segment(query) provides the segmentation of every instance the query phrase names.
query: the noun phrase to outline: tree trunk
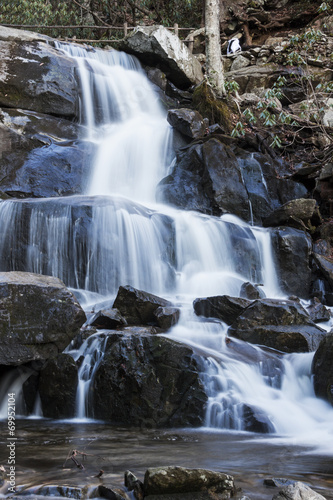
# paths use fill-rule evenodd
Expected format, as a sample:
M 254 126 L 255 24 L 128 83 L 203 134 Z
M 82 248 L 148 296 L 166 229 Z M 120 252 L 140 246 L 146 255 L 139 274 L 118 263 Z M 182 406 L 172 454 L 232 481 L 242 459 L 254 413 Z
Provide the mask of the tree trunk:
M 219 0 L 205 0 L 205 27 L 206 49 L 206 69 L 208 81 L 212 86 L 217 94 L 217 95 L 221 96 L 225 94 L 224 81 L 223 67 L 221 53 L 220 35 L 219 16 Z

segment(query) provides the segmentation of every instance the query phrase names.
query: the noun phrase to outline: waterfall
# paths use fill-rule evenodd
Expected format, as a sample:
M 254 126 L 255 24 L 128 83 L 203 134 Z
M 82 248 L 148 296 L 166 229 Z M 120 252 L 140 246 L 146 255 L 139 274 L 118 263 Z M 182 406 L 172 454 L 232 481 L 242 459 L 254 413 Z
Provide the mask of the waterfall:
M 274 264 L 269 230 L 249 225 L 232 215 L 217 217 L 179 210 L 155 203 L 155 186 L 167 174 L 172 157 L 172 132 L 154 89 L 135 58 L 119 52 L 87 49 L 68 44 L 58 44 L 58 48 L 76 59 L 80 91 L 80 118 L 86 132 L 85 140 L 94 142 L 98 147 L 87 190 L 83 195 L 45 199 L 9 200 L 0 201 L 0 225 L 2 232 L 0 243 L 0 267 L 1 271 L 20 270 L 57 276 L 80 297 L 88 297 L 96 301 L 114 297 L 120 285 L 128 285 L 172 299 L 176 297 L 182 308 L 181 320 L 167 335 L 206 352 L 205 370 L 202 374 L 208 397 L 205 427 L 240 431 L 257 430 L 251 423 L 251 411 L 265 431 L 282 435 L 311 435 L 319 426 L 323 435 L 332 432 L 333 409 L 313 395 L 310 371 L 312 354 L 285 355 L 226 337 L 227 326 L 221 322 L 205 320 L 194 315 L 192 303 L 195 298 L 216 295 L 239 296 L 243 282 L 260 284 L 267 297 L 282 297 Z M 80 419 L 90 417 L 89 404 L 91 381 L 102 359 L 107 340 L 107 332 L 90 336 L 78 350 L 67 351 L 80 363 L 76 416 Z M 264 192 L 267 188 L 260 166 L 253 156 L 252 166 Z

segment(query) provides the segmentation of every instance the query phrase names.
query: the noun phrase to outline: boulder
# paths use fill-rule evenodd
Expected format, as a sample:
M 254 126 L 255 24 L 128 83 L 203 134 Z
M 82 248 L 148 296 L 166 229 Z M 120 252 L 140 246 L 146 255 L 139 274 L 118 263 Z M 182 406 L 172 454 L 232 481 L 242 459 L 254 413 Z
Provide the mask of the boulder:
M 177 162 L 171 174 L 160 182 L 157 189 L 157 196 L 160 200 L 188 210 L 195 210 L 206 213 L 219 215 L 227 212 L 237 215 L 245 220 L 250 220 L 250 214 L 247 193 L 242 181 L 241 172 L 238 165 L 237 159 L 230 147 L 224 145 L 215 137 L 201 144 L 195 144 L 177 154 Z
M 155 325 L 157 322 L 156 316 L 154 314 L 159 307 L 168 307 L 172 305 L 169 301 L 152 294 L 136 289 L 131 286 L 121 286 L 118 291 L 113 307 L 119 310 L 120 314 L 124 317 L 129 325 L 147 325 L 151 324 Z
M 283 292 L 289 295 L 295 295 L 301 298 L 308 299 L 310 295 L 311 287 L 311 279 L 310 258 L 312 254 L 312 241 L 310 236 L 302 230 L 286 227 L 280 227 L 271 230 L 271 236 L 273 251 L 275 265 L 280 287 Z
M 163 26 L 137 26 L 126 38 L 121 44 L 121 49 L 128 53 L 133 54 L 144 64 L 151 66 L 156 66 L 164 72 L 169 80 L 175 85 L 181 89 L 186 88 L 193 84 L 197 84 L 203 80 L 203 74 L 200 62 L 190 52 L 187 47 L 178 37 Z
M 127 325 L 127 322 L 116 308 L 110 308 L 108 309 L 104 309 L 99 311 L 92 316 L 89 321 L 89 325 L 98 329 L 108 329 L 112 330 L 118 327 L 122 326 Z
M 196 498 L 195 494 L 199 492 L 209 492 L 217 496 L 213 498 L 221 498 L 218 494 L 224 494 L 223 498 L 230 498 L 234 493 L 234 481 L 233 477 L 225 473 L 202 469 L 192 469 L 180 467 L 169 466 L 167 467 L 157 467 L 147 469 L 144 478 L 144 485 L 145 497 L 149 498 L 154 495 L 177 494 L 184 494 L 191 493 L 194 495 L 190 498 Z
M 224 144 L 224 136 L 220 137 L 213 137 L 200 143 L 191 144 L 186 148 L 182 148 L 177 154 L 176 163 L 171 173 L 158 184 L 157 191 L 157 200 L 188 210 L 195 210 L 209 214 L 220 215 L 224 213 L 231 213 L 249 222 L 261 223 L 262 218 L 272 211 L 293 198 L 303 197 L 307 189 L 292 180 L 278 178 L 275 170 L 277 166 L 271 159 L 260 153 L 249 153 L 233 144 Z
M 232 297 L 225 295 L 221 296 L 217 296 L 195 299 L 193 303 L 194 311 L 198 316 L 211 317 L 219 319 L 229 325 L 231 325 L 234 321 L 251 303 L 251 301 L 244 298 Z
M 40 373 L 39 384 L 38 388 L 41 401 L 43 416 L 47 418 L 71 418 L 75 416 L 75 410 L 76 394 L 78 382 L 78 368 L 73 358 L 68 354 L 62 353 L 56 357 L 48 360 L 43 367 Z
M 94 418 L 129 425 L 146 427 L 199 426 L 203 424 L 205 413 L 204 407 L 207 400 L 200 378 L 200 372 L 199 368 L 201 361 L 191 348 L 168 338 L 143 333 L 139 335 L 128 330 L 122 333 L 109 334 L 104 356 L 94 378 L 92 391 L 94 396 L 92 405 Z
M 72 119 L 77 116 L 78 105 L 77 98 L 77 90 L 75 78 L 75 61 L 50 45 L 47 38 L 32 33 L 29 39 L 21 30 L 10 30 L 0 26 L 0 106 L 24 109 Z
M 296 482 L 283 488 L 280 492 L 273 496 L 273 500 L 327 500 L 323 496 L 316 492 L 307 485 L 301 482 Z
M 179 109 L 172 109 L 168 111 L 167 119 L 170 125 L 180 132 L 184 135 L 192 139 L 205 136 L 206 130 L 206 126 L 203 118 L 198 111 L 193 110 L 185 108 L 181 108 Z
M 292 200 L 284 204 L 267 217 L 263 219 L 263 225 L 267 227 L 270 226 L 278 226 L 283 225 L 295 227 L 299 229 L 312 229 L 321 223 L 321 219 L 316 200 L 300 198 L 298 199 Z
M 159 307 L 155 310 L 154 314 L 158 327 L 164 330 L 167 330 L 178 323 L 180 316 L 180 311 L 178 308 L 174 307 Z
M 230 71 L 226 74 L 226 78 L 236 81 L 239 86 L 239 93 L 241 94 L 254 92 L 257 88 L 262 88 L 266 89 L 271 88 L 281 73 L 281 68 L 272 63 L 268 64 L 267 63 L 263 66 L 249 66 L 240 68 L 235 71 Z
M 280 300 L 266 299 L 257 300 L 250 304 L 232 324 L 229 328 L 228 335 L 238 338 L 244 341 L 269 347 L 285 352 L 308 352 L 316 350 L 321 340 L 325 336 L 326 332 L 313 323 L 304 309 L 299 303 L 289 300 Z
M 36 113 L 18 109 L 0 109 L 0 191 L 7 195 L 21 198 L 26 197 L 41 197 L 64 196 L 82 193 L 86 186 L 86 179 L 89 173 L 95 146 L 91 143 L 79 139 L 83 134 L 80 126 L 69 121 L 40 113 Z
M 312 368 L 314 388 L 316 395 L 328 401 L 333 407 L 333 332 L 330 332 L 321 342 L 313 358 Z
M 86 318 L 85 314 L 73 295 L 58 278 L 22 272 L 2 272 L 0 276 L 0 299 L 1 303 L 0 322 L 0 365 L 18 365 L 40 359 L 44 360 L 55 356 L 65 348 L 78 333 Z

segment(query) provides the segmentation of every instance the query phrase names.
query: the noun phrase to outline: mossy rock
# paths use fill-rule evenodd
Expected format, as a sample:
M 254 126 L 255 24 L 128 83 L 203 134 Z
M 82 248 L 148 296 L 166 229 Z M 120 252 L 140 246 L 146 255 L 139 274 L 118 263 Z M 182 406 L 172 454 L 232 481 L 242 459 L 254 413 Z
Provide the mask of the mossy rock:
M 193 94 L 193 106 L 204 118 L 208 118 L 210 124 L 218 123 L 222 126 L 226 133 L 230 133 L 232 129 L 231 112 L 227 103 L 221 99 L 217 99 L 212 88 L 205 81 L 196 87 Z

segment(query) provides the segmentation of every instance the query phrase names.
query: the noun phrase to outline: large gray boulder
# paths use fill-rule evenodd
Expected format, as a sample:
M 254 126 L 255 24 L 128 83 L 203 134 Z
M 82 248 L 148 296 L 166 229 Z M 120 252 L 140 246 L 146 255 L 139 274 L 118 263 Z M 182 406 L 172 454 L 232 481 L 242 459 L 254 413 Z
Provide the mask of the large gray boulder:
M 316 395 L 330 402 L 333 407 L 333 332 L 330 332 L 321 342 L 314 356 L 312 368 L 314 388 Z
M 178 37 L 163 26 L 151 26 L 149 27 L 139 26 L 130 33 L 121 45 L 121 49 L 128 53 L 133 54 L 144 64 L 150 66 L 156 66 L 163 71 L 173 84 L 180 88 L 186 88 L 193 84 L 197 84 L 201 82 L 203 78 L 203 74 L 200 62 L 190 52 L 187 47 Z
M 63 350 L 78 333 L 86 318 L 84 312 L 73 295 L 58 278 L 22 272 L 2 272 L 0 276 L 0 365 L 20 365 L 35 360 L 44 360 L 55 356 Z
M 303 307 L 296 302 L 288 300 L 264 299 L 255 301 L 244 310 L 232 324 L 228 330 L 228 334 L 244 341 L 269 347 L 285 352 L 307 352 L 316 350 L 320 342 L 325 336 L 326 332 L 313 323 Z
M 104 356 L 94 378 L 92 391 L 94 396 L 92 405 L 94 418 L 118 423 L 145 427 L 198 426 L 203 425 L 205 412 L 204 408 L 207 400 L 200 378 L 200 359 L 191 348 L 170 339 L 143 333 L 139 334 L 128 327 L 124 332 L 110 333 L 108 338 Z
M 72 59 L 53 47 L 47 42 L 51 39 L 33 34 L 28 35 L 18 30 L 11 30 L 0 26 L 0 106 L 19 108 L 73 119 L 77 114 L 77 92 L 75 78 L 75 63 Z

